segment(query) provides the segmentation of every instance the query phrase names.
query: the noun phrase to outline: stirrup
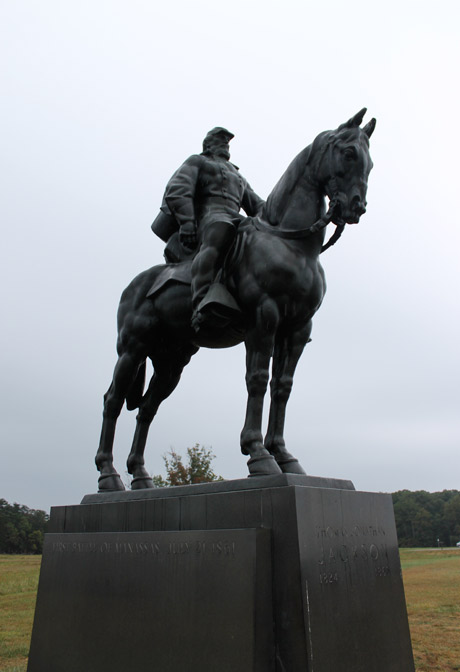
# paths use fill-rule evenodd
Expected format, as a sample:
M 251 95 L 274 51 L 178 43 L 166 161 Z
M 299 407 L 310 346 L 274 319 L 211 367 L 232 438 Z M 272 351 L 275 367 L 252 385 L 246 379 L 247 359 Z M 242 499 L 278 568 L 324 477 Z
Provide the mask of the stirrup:
M 214 329 L 219 329 L 227 326 L 231 323 L 241 319 L 242 313 L 237 303 L 225 286 L 218 282 L 214 282 L 209 288 L 204 297 L 198 304 L 192 316 L 191 324 L 194 329 L 197 333 L 202 327 Z

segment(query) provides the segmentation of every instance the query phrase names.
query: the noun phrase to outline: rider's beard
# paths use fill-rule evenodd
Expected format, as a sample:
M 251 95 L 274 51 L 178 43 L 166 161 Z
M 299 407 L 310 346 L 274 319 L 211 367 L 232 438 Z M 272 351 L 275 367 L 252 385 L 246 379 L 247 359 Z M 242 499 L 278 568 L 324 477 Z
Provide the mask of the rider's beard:
M 228 160 L 230 159 L 230 155 L 229 148 L 228 144 L 224 143 L 221 144 L 216 146 L 211 149 L 212 153 L 217 156 L 224 158 Z

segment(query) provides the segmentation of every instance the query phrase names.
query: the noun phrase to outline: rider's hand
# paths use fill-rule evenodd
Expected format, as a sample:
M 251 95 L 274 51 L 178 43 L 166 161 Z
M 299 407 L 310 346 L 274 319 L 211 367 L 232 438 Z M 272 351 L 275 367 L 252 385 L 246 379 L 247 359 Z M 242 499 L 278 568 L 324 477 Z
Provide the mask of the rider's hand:
M 189 221 L 182 225 L 180 228 L 179 238 L 182 245 L 189 249 L 194 249 L 197 244 L 197 240 L 196 227 L 194 222 Z

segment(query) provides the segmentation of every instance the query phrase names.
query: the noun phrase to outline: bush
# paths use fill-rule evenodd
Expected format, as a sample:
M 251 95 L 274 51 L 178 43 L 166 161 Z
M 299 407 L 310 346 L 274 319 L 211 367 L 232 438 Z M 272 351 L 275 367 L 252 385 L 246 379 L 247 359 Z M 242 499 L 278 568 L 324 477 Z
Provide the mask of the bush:
M 216 475 L 212 468 L 211 463 L 215 457 L 211 448 L 210 450 L 197 444 L 191 448 L 187 448 L 187 464 L 182 463 L 182 457 L 172 449 L 163 457 L 167 474 L 165 479 L 160 475 L 153 476 L 154 484 L 158 487 L 168 487 L 180 485 L 192 484 L 224 480 L 221 476 Z

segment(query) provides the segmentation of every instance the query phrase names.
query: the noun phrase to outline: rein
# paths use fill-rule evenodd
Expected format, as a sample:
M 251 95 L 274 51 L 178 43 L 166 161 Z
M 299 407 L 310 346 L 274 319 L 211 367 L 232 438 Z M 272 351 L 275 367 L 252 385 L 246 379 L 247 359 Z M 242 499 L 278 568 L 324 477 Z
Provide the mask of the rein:
M 329 211 L 324 217 L 319 219 L 312 225 L 306 228 L 297 230 L 282 230 L 266 223 L 259 218 L 252 218 L 252 224 L 257 230 L 266 232 L 277 237 L 294 240 L 297 239 L 304 239 L 326 227 L 332 219 L 328 217 Z M 336 225 L 336 230 L 327 242 L 327 243 L 322 246 L 320 253 L 322 253 L 335 244 L 342 234 L 346 224 Z

